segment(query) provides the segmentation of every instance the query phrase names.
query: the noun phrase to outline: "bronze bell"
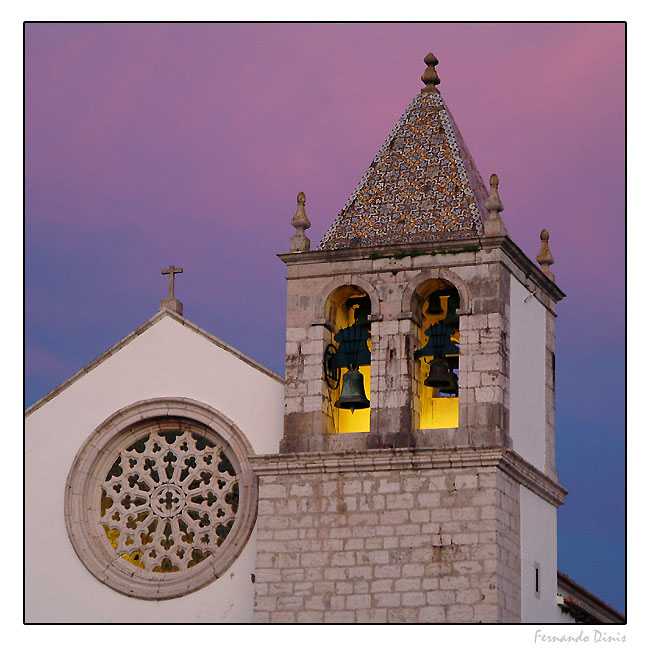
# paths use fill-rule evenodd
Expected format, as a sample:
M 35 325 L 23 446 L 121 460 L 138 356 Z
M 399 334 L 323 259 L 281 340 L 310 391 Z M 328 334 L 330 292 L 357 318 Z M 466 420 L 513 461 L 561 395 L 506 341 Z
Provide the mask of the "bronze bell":
M 364 409 L 370 407 L 370 403 L 365 394 L 363 375 L 356 369 L 350 369 L 343 375 L 341 393 L 340 398 L 335 402 L 335 407 L 349 410 L 353 413 L 355 409 Z
M 439 392 L 447 394 L 453 396 L 458 396 L 458 380 L 456 375 L 449 369 L 448 378 L 448 382 L 446 386 L 440 387 Z
M 424 384 L 434 388 L 443 389 L 449 386 L 450 381 L 449 374 L 450 371 L 445 360 L 441 359 L 433 359 L 429 364 L 430 369 L 428 377 L 425 379 Z
M 441 292 L 433 292 L 429 297 L 428 302 L 428 306 L 425 313 L 432 315 L 441 315 L 444 311 L 441 302 Z

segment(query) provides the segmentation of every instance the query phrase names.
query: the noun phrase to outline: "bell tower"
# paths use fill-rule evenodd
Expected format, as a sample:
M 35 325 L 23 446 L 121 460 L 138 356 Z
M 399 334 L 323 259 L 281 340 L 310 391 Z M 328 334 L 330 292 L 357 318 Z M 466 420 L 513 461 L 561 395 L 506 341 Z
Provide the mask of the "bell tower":
M 365 621 L 376 615 L 382 620 L 424 622 L 555 620 L 555 514 L 566 493 L 558 484 L 555 468 L 554 378 L 556 305 L 564 296 L 548 266 L 553 263 L 545 230 L 537 266 L 513 242 L 500 215 L 503 210 L 497 174 L 490 176 L 488 192 L 440 91 L 436 56 L 427 54 L 421 91 L 410 103 L 315 250 L 310 250 L 305 195 L 299 193 L 290 253 L 278 255 L 287 266 L 287 314 L 285 428 L 279 456 L 260 459 L 255 467 L 260 477 L 260 508 L 277 513 L 285 506 L 275 498 L 297 496 L 295 517 L 289 513 L 282 539 L 314 540 L 322 570 L 298 567 L 327 583 L 326 573 L 349 581 L 362 574 L 369 585 L 368 596 L 345 603 L 331 621 Z M 262 566 L 279 567 L 290 560 L 285 552 L 268 552 L 261 541 Z M 373 581 L 383 576 L 391 582 L 392 597 L 370 596 Z M 260 534 L 276 540 L 260 516 Z M 283 578 L 280 569 L 269 572 L 269 583 Z M 309 531 L 299 527 L 303 516 L 314 525 Z M 311 621 L 326 620 L 315 610 Z M 399 595 L 410 585 L 411 596 Z M 257 620 L 268 620 L 261 609 Z
M 424 87 L 405 111 L 316 250 L 311 251 L 303 229 L 308 226 L 304 193 L 299 193 L 290 253 L 279 256 L 288 266 L 288 288 L 285 433 L 283 451 L 312 451 L 429 446 L 444 447 L 500 445 L 534 451 L 537 464 L 554 477 L 553 378 L 555 304 L 563 297 L 546 266 L 544 271 L 532 263 L 510 239 L 500 215 L 504 208 L 498 193 L 499 178 L 493 173 L 488 192 L 450 112 L 438 90 L 437 59 L 431 53 L 425 58 Z M 518 403 L 511 414 L 511 383 L 516 396 L 522 371 L 527 380 L 535 374 L 536 412 L 546 429 L 535 434 L 517 434 L 510 425 L 521 426 Z M 529 356 L 526 328 L 519 334 L 518 321 L 514 325 L 515 341 L 511 341 L 511 317 L 526 318 L 534 310 L 541 352 L 531 357 L 536 369 L 519 370 Z M 363 362 L 353 373 L 352 343 L 340 345 L 336 338 L 355 334 L 366 337 L 357 346 Z M 524 307 L 512 305 L 513 291 L 527 299 Z

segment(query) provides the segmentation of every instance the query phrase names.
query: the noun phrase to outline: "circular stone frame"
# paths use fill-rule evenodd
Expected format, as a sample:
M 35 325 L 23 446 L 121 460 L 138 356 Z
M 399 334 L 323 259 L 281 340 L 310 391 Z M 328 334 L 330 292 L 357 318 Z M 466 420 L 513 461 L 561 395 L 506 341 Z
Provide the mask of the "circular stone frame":
M 210 406 L 190 399 L 173 397 L 140 401 L 114 413 L 95 429 L 78 452 L 69 473 L 65 490 L 65 520 L 69 538 L 77 555 L 86 568 L 101 582 L 126 596 L 149 600 L 162 600 L 184 596 L 206 586 L 223 574 L 239 555 L 248 541 L 256 520 L 258 499 L 258 481 L 248 462 L 248 456 L 254 454 L 253 448 L 243 433 L 232 421 Z M 208 558 L 191 568 L 171 573 L 143 572 L 114 552 L 100 523 L 100 503 L 97 497 L 101 483 L 115 458 L 133 440 L 133 427 L 154 419 L 173 419 L 175 418 L 194 421 L 205 428 L 228 449 L 228 456 L 235 470 L 238 479 L 240 495 L 237 516 L 230 532 L 222 545 Z

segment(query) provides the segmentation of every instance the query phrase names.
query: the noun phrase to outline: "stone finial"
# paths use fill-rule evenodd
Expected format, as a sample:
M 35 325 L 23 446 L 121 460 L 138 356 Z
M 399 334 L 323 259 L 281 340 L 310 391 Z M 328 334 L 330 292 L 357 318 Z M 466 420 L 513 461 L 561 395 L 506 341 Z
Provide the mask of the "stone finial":
M 490 192 L 488 197 L 483 206 L 488 210 L 489 217 L 485 224 L 484 231 L 485 236 L 503 236 L 507 234 L 507 231 L 499 213 L 503 211 L 504 207 L 498 192 L 499 179 L 496 173 L 490 176 Z
M 160 270 L 162 275 L 169 275 L 169 292 L 168 297 L 159 302 L 159 310 L 161 311 L 167 309 L 181 315 L 183 314 L 183 304 L 174 297 L 175 283 L 175 274 L 183 273 L 183 269 L 172 265 L 167 269 Z
M 554 259 L 550 252 L 548 242 L 549 238 L 549 234 L 547 230 L 543 229 L 540 234 L 541 245 L 540 250 L 536 257 L 537 261 L 540 265 L 542 272 L 553 281 L 555 281 L 555 275 L 551 272 L 549 267 L 554 263 Z
M 310 241 L 304 232 L 312 225 L 307 217 L 305 208 L 306 198 L 304 192 L 300 192 L 297 196 L 297 209 L 291 221 L 292 226 L 296 229 L 296 234 L 290 238 L 290 252 L 309 252 L 310 248 Z
M 504 211 L 504 207 L 501 201 L 498 191 L 499 179 L 496 173 L 490 176 L 490 192 L 485 204 L 486 209 L 490 212 L 490 218 L 498 218 L 500 212 Z
M 421 89 L 421 94 L 434 93 L 440 94 L 436 86 L 440 83 L 440 79 L 435 68 L 435 66 L 439 63 L 435 55 L 430 52 L 425 56 L 424 61 L 427 67 L 421 78 L 422 82 L 425 84 L 425 88 Z

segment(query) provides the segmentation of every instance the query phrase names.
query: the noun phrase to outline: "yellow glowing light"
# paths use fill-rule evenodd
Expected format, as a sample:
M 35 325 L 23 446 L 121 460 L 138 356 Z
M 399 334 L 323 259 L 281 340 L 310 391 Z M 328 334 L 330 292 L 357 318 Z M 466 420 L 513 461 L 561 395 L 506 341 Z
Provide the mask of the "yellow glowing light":
M 420 362 L 420 429 L 458 428 L 459 424 L 459 402 L 458 397 L 439 397 L 435 388 L 423 384 L 429 373 L 429 365 L 428 360 Z M 427 328 L 445 319 L 448 308 L 448 300 L 447 296 L 441 296 L 442 313 L 438 315 L 433 315 L 423 312 L 423 326 L 420 330 L 420 347 L 423 347 L 428 339 L 424 333 Z M 459 334 L 458 330 L 450 337 L 453 342 L 459 343 Z
M 335 408 L 334 404 L 340 397 L 343 381 L 343 377 L 348 370 L 342 367 L 339 387 L 330 393 L 333 414 L 334 432 L 341 433 L 370 432 L 370 408 L 364 409 L 356 409 L 353 413 L 347 409 Z M 354 309 L 347 307 L 346 300 L 352 296 L 359 297 L 359 289 L 351 287 L 343 287 L 338 298 L 334 313 L 335 326 L 334 331 L 353 325 L 355 321 Z M 358 369 L 364 379 L 364 388 L 366 396 L 370 400 L 370 366 L 363 366 Z M 369 338 L 367 344 L 369 349 L 372 350 L 371 341 Z M 333 337 L 332 333 L 332 342 L 334 343 Z
M 131 555 L 125 553 L 121 556 L 131 563 L 140 568 L 144 569 L 146 568 L 144 564 L 141 560 L 143 554 L 139 551 L 134 551 Z
M 446 397 L 442 398 L 431 398 L 423 403 L 423 406 L 420 421 L 420 428 L 425 429 L 448 428 L 455 428 L 459 426 L 459 421 L 458 414 L 459 410 L 457 397 Z
M 340 433 L 365 432 L 370 432 L 370 408 L 362 409 L 356 409 L 353 413 L 347 409 L 334 408 L 334 416 L 336 424 L 336 431 Z M 363 366 L 358 369 L 364 379 L 364 388 L 366 397 L 370 397 L 370 366 Z M 342 368 L 340 385 L 342 385 L 344 374 L 348 371 Z
M 103 527 L 107 537 L 113 548 L 117 549 L 117 540 L 120 535 L 119 529 L 115 528 L 109 528 L 109 526 L 104 524 Z

